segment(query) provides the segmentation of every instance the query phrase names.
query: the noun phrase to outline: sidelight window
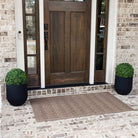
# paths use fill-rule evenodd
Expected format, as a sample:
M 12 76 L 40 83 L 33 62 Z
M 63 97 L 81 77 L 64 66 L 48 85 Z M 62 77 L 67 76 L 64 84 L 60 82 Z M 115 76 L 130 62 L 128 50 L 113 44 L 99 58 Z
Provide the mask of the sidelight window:
M 26 72 L 28 76 L 29 81 L 28 81 L 29 83 L 32 82 L 32 84 L 28 84 L 34 86 L 33 82 L 34 83 L 35 82 L 38 87 L 39 83 L 40 77 L 39 73 L 40 75 L 39 67 L 40 69 L 39 62 L 39 25 L 38 20 L 39 22 L 38 11 L 38 0 L 23 0 L 23 5 L 24 13 L 23 11 L 24 17 L 24 36 L 25 54 L 25 62 Z
M 96 53 L 95 60 L 96 58 L 95 63 L 95 82 L 104 82 L 105 80 L 105 74 L 106 58 L 106 53 L 107 37 L 108 20 L 108 0 L 97 0 L 97 16 L 96 33 L 96 48 L 95 55 Z

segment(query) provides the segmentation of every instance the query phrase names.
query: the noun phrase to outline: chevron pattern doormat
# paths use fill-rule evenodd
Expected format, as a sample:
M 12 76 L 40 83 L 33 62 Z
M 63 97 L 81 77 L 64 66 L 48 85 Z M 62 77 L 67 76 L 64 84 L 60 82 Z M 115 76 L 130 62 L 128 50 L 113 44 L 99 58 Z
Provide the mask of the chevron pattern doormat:
M 128 106 L 115 97 L 111 94 L 107 92 L 103 92 L 101 93 L 97 93 L 85 94 L 77 95 L 61 96 L 44 98 L 34 99 L 30 100 L 31 104 L 33 108 L 34 113 L 37 121 L 49 121 L 65 119 L 70 118 L 80 117 L 85 116 L 98 115 L 112 113 L 116 113 L 121 112 L 134 110 Z

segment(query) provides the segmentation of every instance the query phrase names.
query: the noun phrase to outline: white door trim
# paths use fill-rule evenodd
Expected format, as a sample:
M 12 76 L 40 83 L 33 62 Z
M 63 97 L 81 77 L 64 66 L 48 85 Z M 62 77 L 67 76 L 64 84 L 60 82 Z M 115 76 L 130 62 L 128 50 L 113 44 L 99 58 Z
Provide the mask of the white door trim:
M 17 68 L 19 68 L 23 70 L 25 70 L 25 66 L 24 55 L 24 39 L 23 24 L 23 13 L 22 4 L 22 0 L 15 0 L 15 15 L 16 31 L 16 40 L 17 56 Z M 20 31 L 21 33 L 18 32 Z
M 116 36 L 117 30 L 117 20 L 118 4 L 118 0 L 110 0 L 109 3 L 109 12 L 108 27 L 108 32 L 107 47 L 107 52 L 106 67 L 106 82 L 109 83 L 114 83 L 114 75 L 115 63 L 116 47 L 116 42 L 117 34 Z
M 95 63 L 95 41 L 96 27 L 96 16 L 97 4 L 97 0 L 92 0 L 91 5 L 91 33 L 90 37 L 91 35 L 90 40 L 90 63 L 89 78 L 89 82 L 90 84 L 94 84 L 94 73 L 95 69 L 94 71 Z
M 0 116 L 2 112 L 1 108 L 2 110 L 2 102 L 1 93 L 2 95 L 1 90 L 1 84 L 0 87 Z M 1 133 L 0 131 L 0 135 L 1 137 Z
M 40 0 L 39 3 L 39 17 L 40 31 L 40 64 L 41 78 L 41 88 L 45 88 L 45 56 L 44 41 L 44 3 L 43 5 L 44 1 L 42 0 Z

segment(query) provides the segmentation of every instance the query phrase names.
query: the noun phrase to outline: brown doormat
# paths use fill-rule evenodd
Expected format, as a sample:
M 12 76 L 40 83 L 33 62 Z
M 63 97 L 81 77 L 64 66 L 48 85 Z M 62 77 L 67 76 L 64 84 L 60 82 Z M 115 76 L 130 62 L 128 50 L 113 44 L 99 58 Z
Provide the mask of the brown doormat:
M 113 113 L 128 111 L 133 110 L 132 108 L 131 108 L 109 93 L 107 92 L 103 92 L 105 93 L 96 93 L 88 94 L 74 95 L 64 96 L 50 97 L 46 98 L 34 99 L 30 100 L 32 105 L 35 116 L 37 121 L 48 121 L 64 119 L 71 118 L 86 116 Z

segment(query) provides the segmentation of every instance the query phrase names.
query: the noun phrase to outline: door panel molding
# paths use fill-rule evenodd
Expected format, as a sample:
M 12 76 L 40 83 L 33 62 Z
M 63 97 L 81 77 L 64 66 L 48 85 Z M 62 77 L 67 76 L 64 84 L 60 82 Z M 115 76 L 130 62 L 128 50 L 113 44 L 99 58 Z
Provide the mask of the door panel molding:
M 82 11 L 86 11 L 87 7 L 86 2 L 80 2 L 82 3 L 78 2 L 71 2 L 57 1 L 59 2 L 53 1 L 49 1 L 49 11 L 79 11 L 77 12 Z
M 86 47 L 84 46 L 86 46 L 86 42 L 85 39 L 86 41 L 85 35 L 86 37 L 86 20 L 85 22 L 86 13 L 84 12 L 71 12 L 71 23 L 70 27 L 71 33 L 70 32 L 71 36 L 70 43 L 71 43 L 70 45 L 71 49 L 70 54 L 71 63 L 70 68 L 71 66 L 71 70 L 70 72 L 78 71 L 82 71 L 85 70 L 85 56 L 86 50 L 85 52 Z
M 61 72 L 65 72 L 65 65 L 64 67 L 65 61 L 65 12 L 54 12 L 56 11 L 52 12 L 50 10 L 49 15 L 50 22 L 49 20 L 50 28 L 50 39 L 49 37 L 50 43 L 50 48 L 47 50 L 50 50 L 50 69 L 51 73 Z M 59 29 L 60 28 L 62 29 Z

